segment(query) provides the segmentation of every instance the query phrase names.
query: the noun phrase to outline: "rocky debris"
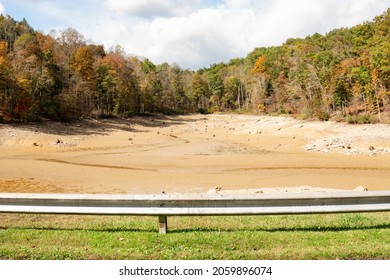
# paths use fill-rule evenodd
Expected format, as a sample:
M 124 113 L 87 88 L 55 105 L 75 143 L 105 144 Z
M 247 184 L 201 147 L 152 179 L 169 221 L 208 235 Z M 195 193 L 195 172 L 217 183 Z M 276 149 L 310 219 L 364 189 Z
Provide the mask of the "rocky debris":
M 342 189 L 326 188 L 307 186 L 285 187 L 263 188 L 249 189 L 225 190 L 218 186 L 214 188 L 207 191 L 205 195 L 217 195 L 215 194 L 223 195 L 235 195 L 233 194 L 241 195 L 245 195 L 245 194 L 249 195 L 253 194 L 254 195 L 268 194 L 277 193 L 300 193 L 321 192 L 350 192 L 348 191 L 357 192 L 364 192 L 369 190 L 365 187 L 359 186 L 352 190 L 348 189 Z
M 56 143 L 55 145 L 62 148 L 67 148 L 74 147 L 78 146 L 78 143 L 72 142 L 62 142 L 60 143 Z
M 209 195 L 221 193 L 219 192 L 222 191 L 222 188 L 217 186 L 215 188 L 211 189 L 205 193 L 207 194 L 205 195 Z
M 365 187 L 363 186 L 359 186 L 357 187 L 352 191 L 364 192 L 369 190 Z
M 389 154 L 390 152 L 390 148 L 384 148 L 380 147 L 378 148 L 373 150 L 369 150 L 372 151 L 367 155 L 371 156 L 374 156 L 378 154 Z
M 312 151 L 312 150 L 320 152 L 329 152 L 330 150 L 339 149 L 344 149 L 351 150 L 351 146 L 352 142 L 351 140 L 346 138 L 333 137 L 331 138 L 319 139 L 314 142 L 309 144 L 305 147 L 307 151 Z
M 61 139 L 56 139 L 53 144 L 54 144 L 54 146 L 62 148 L 69 148 L 78 146 L 81 141 L 85 139 L 85 137 L 83 137 L 83 139 L 78 138 L 78 137 L 71 139 L 68 136 L 69 140 L 70 141 L 66 141 Z
M 343 154 L 348 155 L 367 155 L 372 156 L 380 154 L 390 154 L 390 148 L 384 148 L 380 147 L 376 148 L 373 146 L 369 146 L 368 148 L 364 148 L 357 146 L 355 142 L 360 139 L 354 137 L 332 137 L 319 139 L 315 141 L 306 145 L 305 148 L 308 151 L 313 151 L 327 153 L 333 151 L 338 151 Z

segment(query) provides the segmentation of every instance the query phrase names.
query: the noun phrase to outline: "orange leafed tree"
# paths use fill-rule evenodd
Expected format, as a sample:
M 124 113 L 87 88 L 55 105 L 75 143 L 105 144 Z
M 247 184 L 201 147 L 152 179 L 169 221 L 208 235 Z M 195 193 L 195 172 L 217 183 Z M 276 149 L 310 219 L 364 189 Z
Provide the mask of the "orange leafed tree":
M 257 62 L 256 60 L 255 64 L 251 71 L 252 74 L 263 73 L 265 73 L 267 69 L 267 65 L 266 67 L 265 62 L 267 61 L 267 57 L 264 55 L 257 59 Z
M 94 67 L 93 69 L 94 59 L 88 47 L 82 47 L 76 51 L 74 58 L 73 68 L 75 72 L 79 73 L 83 80 L 87 82 L 92 82 L 94 77 Z

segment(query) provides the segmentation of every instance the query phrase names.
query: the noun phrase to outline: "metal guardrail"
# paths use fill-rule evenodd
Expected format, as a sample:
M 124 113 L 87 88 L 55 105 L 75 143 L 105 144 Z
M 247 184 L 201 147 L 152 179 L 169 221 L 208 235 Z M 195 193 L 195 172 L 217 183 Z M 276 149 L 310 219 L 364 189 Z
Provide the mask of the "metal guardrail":
M 0 193 L 0 212 L 7 213 L 31 213 L 54 214 L 80 214 L 103 215 L 146 215 L 159 217 L 159 233 L 167 233 L 167 216 L 175 216 L 244 215 L 298 214 L 331 213 L 390 211 L 390 191 L 370 191 L 368 192 L 340 192 L 322 193 L 318 192 L 299 194 L 292 193 L 280 194 L 232 195 L 173 195 L 169 194 L 145 195 L 62 194 Z

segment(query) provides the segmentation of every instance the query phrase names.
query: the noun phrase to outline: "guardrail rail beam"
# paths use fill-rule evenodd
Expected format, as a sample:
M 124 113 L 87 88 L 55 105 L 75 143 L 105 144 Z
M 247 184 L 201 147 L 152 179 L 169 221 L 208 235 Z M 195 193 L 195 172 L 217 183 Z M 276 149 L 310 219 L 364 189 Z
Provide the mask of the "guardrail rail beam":
M 43 194 L 21 193 L 0 193 L 0 213 L 30 213 L 53 214 L 77 214 L 100 215 L 131 215 L 158 216 L 159 228 L 159 233 L 164 234 L 168 231 L 168 216 L 190 216 L 233 215 L 257 215 L 335 213 L 390 211 L 390 191 L 369 191 L 367 192 L 319 192 L 296 194 L 298 193 L 244 195 L 224 195 L 186 194 L 174 195 L 168 194 L 146 195 L 79 194 Z

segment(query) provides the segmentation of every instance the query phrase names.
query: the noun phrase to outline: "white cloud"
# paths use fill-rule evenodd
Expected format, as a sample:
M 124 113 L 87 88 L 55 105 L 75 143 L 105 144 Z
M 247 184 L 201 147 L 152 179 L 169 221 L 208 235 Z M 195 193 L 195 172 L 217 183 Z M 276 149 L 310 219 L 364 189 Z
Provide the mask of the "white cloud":
M 4 14 L 5 12 L 5 11 L 4 7 L 2 3 L 0 3 L 0 14 Z
M 206 66 L 211 63 L 220 61 L 225 59 L 225 52 L 236 52 L 236 47 L 232 45 L 228 35 L 233 26 L 226 23 L 223 29 L 220 24 L 224 18 L 231 16 L 230 12 L 221 13 L 220 11 L 205 9 L 186 17 L 179 17 L 167 19 L 161 18 L 148 22 L 143 22 L 135 26 L 129 31 L 132 35 L 127 45 L 131 52 L 134 53 L 141 49 L 145 50 L 149 58 L 160 63 L 164 60 L 171 62 L 176 62 L 186 67 L 195 66 L 195 68 Z
M 303 37 L 318 32 L 323 34 L 335 28 L 348 27 L 366 21 L 383 12 L 390 6 L 390 0 L 231 0 L 144 0 L 140 1 L 126 0 L 84 0 L 52 1 L 22 0 L 24 9 L 31 15 L 24 15 L 33 27 L 47 32 L 54 28 L 61 30 L 71 27 L 75 28 L 87 38 L 97 43 L 108 45 L 121 44 L 129 54 L 148 57 L 155 63 L 175 62 L 184 68 L 200 68 L 236 57 L 244 57 L 256 47 L 278 45 L 293 37 Z M 18 6 L 14 0 L 1 0 L 8 12 L 10 7 Z M 31 17 L 36 23 L 30 21 Z
M 235 57 L 243 57 L 256 47 L 282 44 L 287 39 L 293 37 L 303 37 L 318 32 L 323 34 L 335 28 L 352 26 L 372 18 L 385 10 L 389 1 L 351 0 L 340 1 L 336 0 L 323 1 L 317 0 L 268 0 L 264 1 L 242 0 L 228 0 L 210 8 L 199 9 L 185 16 L 175 16 L 145 20 L 137 23 L 128 28 L 128 37 L 120 43 L 131 53 L 140 53 L 158 63 L 166 62 L 175 62 L 184 67 L 197 68 L 204 67 L 216 62 L 225 61 Z
M 201 1 L 199 0 L 152 0 L 134 1 L 112 0 L 105 0 L 106 6 L 113 11 L 119 14 L 126 14 L 143 18 L 165 17 L 180 16 L 186 15 L 192 11 Z
M 223 0 L 221 6 L 225 7 L 228 9 L 236 9 L 240 10 L 245 9 L 256 9 L 261 7 L 268 2 L 265 0 L 261 1 L 251 0 L 225 0 L 224 2 Z

